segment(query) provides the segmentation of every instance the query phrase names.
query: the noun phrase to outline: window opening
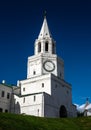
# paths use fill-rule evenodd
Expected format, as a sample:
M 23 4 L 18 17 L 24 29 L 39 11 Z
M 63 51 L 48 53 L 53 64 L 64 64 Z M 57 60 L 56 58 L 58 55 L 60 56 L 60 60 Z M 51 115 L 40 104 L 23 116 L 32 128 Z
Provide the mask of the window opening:
M 10 97 L 10 93 L 7 93 L 7 99 L 11 98 Z
M 3 112 L 3 110 L 4 109 L 0 108 L 0 112 Z
M 25 96 L 23 99 L 23 103 L 25 103 Z
M 37 74 L 36 73 L 36 71 L 33 71 L 33 75 Z
M 41 43 L 39 41 L 38 46 L 38 52 L 41 52 Z
M 6 92 L 2 91 L 2 97 L 4 97 L 5 93 Z
M 25 91 L 25 88 L 23 88 L 23 91 Z
M 46 42 L 45 45 L 45 51 L 48 51 L 48 42 Z
M 36 100 L 36 96 L 34 94 L 34 102 Z
M 44 87 L 44 83 L 42 83 L 42 87 Z
M 6 108 L 5 113 L 8 113 L 8 110 Z
M 55 48 L 54 50 L 55 47 L 53 42 L 52 51 L 53 55 L 55 52 Z
M 57 88 L 57 84 L 56 83 L 55 88 Z

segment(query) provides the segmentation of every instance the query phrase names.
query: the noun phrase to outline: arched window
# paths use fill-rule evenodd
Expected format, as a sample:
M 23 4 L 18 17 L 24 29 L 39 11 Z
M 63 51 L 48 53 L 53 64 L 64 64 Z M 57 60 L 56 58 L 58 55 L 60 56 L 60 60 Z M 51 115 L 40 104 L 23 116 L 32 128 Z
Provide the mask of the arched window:
M 41 42 L 39 42 L 38 45 L 38 52 L 41 52 Z
M 48 42 L 46 42 L 45 45 L 45 51 L 48 51 Z

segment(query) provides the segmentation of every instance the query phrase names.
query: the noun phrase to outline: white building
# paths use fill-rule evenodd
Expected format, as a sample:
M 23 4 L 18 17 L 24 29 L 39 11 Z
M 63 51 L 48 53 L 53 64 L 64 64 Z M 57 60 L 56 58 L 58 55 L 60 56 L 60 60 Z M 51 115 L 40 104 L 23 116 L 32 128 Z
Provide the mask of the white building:
M 42 27 L 38 37 L 35 41 L 34 51 L 35 53 L 33 56 L 29 57 L 28 56 L 27 71 L 27 79 L 19 81 L 18 80 L 17 86 L 19 87 L 13 88 L 12 98 L 11 109 L 10 109 L 12 113 L 24 113 L 28 115 L 31 115 L 43 117 L 72 117 L 76 116 L 76 107 L 72 104 L 72 100 L 71 85 L 64 80 L 64 63 L 62 59 L 57 56 L 56 51 L 56 46 L 55 42 L 52 37 L 49 30 L 46 18 L 45 16 L 44 19 Z
M 79 106 L 78 106 L 77 110 L 79 114 L 83 114 L 83 116 L 91 116 L 91 104 L 88 100 L 88 99 L 87 97 L 86 103 Z

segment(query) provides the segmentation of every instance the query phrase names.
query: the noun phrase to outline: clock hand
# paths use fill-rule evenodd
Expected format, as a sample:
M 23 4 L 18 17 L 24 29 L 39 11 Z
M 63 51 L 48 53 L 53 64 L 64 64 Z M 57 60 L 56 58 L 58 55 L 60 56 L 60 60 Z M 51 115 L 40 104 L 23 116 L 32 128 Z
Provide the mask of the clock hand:
M 50 69 L 52 67 L 46 64 Z

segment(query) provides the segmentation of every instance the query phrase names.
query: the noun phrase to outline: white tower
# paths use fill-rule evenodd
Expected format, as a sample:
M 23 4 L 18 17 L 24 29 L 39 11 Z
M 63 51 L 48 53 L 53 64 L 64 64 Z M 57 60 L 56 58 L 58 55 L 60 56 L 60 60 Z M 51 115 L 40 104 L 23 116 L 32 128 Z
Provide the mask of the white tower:
M 41 30 L 39 34 L 38 39 L 36 39 L 35 44 L 35 55 L 33 57 L 29 57 L 28 60 L 28 65 L 27 78 L 36 77 L 34 76 L 42 75 L 48 73 L 52 73 L 59 77 L 59 78 L 64 79 L 64 64 L 63 60 L 57 57 L 56 52 L 56 45 L 54 40 L 53 39 L 48 27 L 47 20 L 46 21 L 46 17 L 45 15 L 44 19 L 41 29 Z
M 40 54 L 40 53 L 43 54 L 55 54 L 56 50 L 55 47 L 56 49 L 55 45 L 55 41 L 53 39 L 49 30 L 46 18 L 46 17 L 45 15 L 42 27 L 37 40 L 35 42 L 35 55 Z
M 30 115 L 40 116 L 45 117 L 60 117 L 75 116 L 76 114 L 76 110 L 74 105 L 72 105 L 71 86 L 71 85 L 64 80 L 64 64 L 63 60 L 56 55 L 56 47 L 55 42 L 53 39 L 49 30 L 46 18 L 45 16 L 44 19 L 42 27 L 38 37 L 35 41 L 35 46 L 34 48 L 35 52 L 34 56 L 32 56 L 28 57 L 27 70 L 27 79 L 19 81 L 18 82 L 19 85 L 17 93 L 15 91 L 15 98 L 16 104 L 18 101 L 18 106 L 20 106 L 20 109 L 21 110 L 17 110 L 19 107 L 15 108 L 16 107 L 12 107 L 17 111 L 15 112 L 20 111 L 20 113 L 24 113 Z M 19 90 L 19 95 L 18 93 Z

